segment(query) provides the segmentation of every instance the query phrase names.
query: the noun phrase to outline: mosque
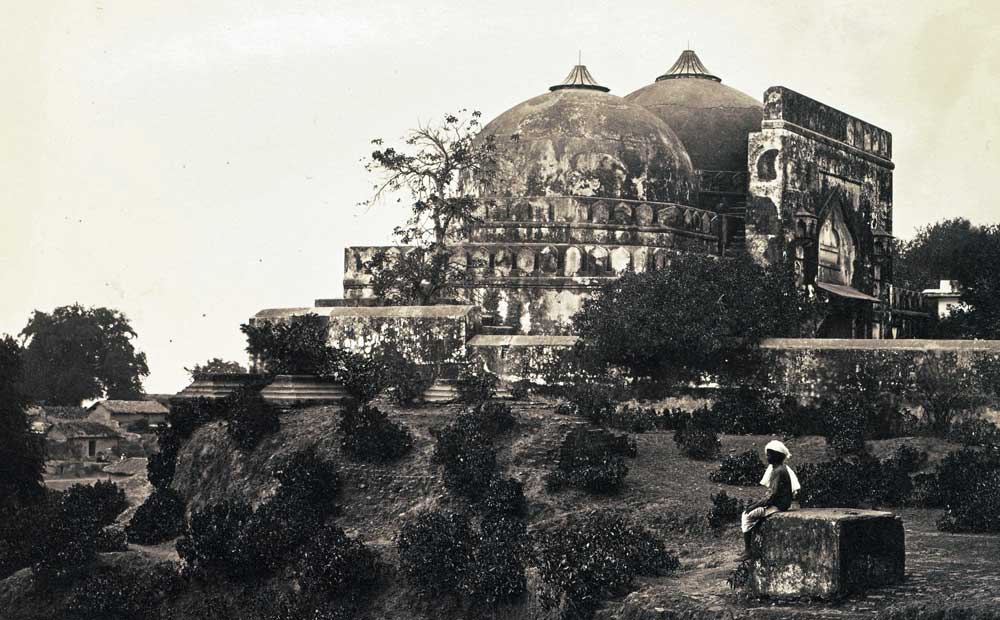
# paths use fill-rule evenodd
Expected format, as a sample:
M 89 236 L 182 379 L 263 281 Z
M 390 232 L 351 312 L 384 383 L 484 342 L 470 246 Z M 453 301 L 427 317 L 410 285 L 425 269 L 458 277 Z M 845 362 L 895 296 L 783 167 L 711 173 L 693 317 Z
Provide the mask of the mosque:
M 509 170 L 503 190 L 488 200 L 470 234 L 453 249 L 475 275 L 463 289 L 462 300 L 447 308 L 382 308 L 372 294 L 366 263 L 379 248 L 345 248 L 344 300 L 317 300 L 313 307 L 261 311 L 256 319 L 271 320 L 309 313 L 330 315 L 332 342 L 357 347 L 364 321 L 391 321 L 396 331 L 420 332 L 419 321 L 448 317 L 464 326 L 452 336 L 469 341 L 516 335 L 526 347 L 533 338 L 555 338 L 570 335 L 570 319 L 587 297 L 621 273 L 657 270 L 680 251 L 724 256 L 746 251 L 758 262 L 793 261 L 803 286 L 826 302 L 830 311 L 818 329 L 820 338 L 909 338 L 916 322 L 925 315 L 921 296 L 892 285 L 892 141 L 890 132 L 780 85 L 768 88 L 760 101 L 727 85 L 690 50 L 684 50 L 674 64 L 648 84 L 623 97 L 612 94 L 582 65 L 574 66 L 566 78 L 539 95 L 510 108 L 485 125 L 481 135 L 518 136 L 504 155 Z

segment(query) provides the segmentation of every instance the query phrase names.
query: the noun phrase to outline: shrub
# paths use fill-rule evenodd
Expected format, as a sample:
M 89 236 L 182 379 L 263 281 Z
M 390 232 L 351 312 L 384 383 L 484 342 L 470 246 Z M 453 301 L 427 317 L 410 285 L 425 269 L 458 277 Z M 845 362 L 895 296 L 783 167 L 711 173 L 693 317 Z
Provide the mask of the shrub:
M 280 422 L 277 408 L 264 401 L 260 396 L 259 391 L 246 389 L 239 391 L 227 400 L 226 418 L 227 422 L 227 433 L 240 449 L 246 451 L 252 450 L 264 436 L 277 432 L 280 427 Z
M 517 401 L 522 401 L 527 399 L 531 392 L 534 385 L 530 380 L 522 379 L 514 382 L 510 385 L 509 390 L 512 398 Z
M 339 424 L 339 430 L 343 436 L 341 443 L 342 450 L 353 460 L 364 462 L 387 462 L 399 459 L 412 450 L 413 440 L 411 432 L 403 425 L 390 420 L 386 414 L 371 405 L 359 405 L 357 401 L 352 400 L 343 407 Z
M 96 541 L 95 550 L 100 553 L 113 553 L 126 551 L 128 547 L 127 536 L 125 530 L 120 524 L 114 523 L 100 529 L 97 534 Z
M 386 387 L 387 375 L 385 366 L 380 356 L 376 355 L 368 356 L 348 351 L 342 351 L 339 355 L 336 367 L 336 374 L 350 396 L 361 403 L 369 402 L 379 395 Z
M 91 620 L 98 618 L 105 620 L 130 620 L 157 617 L 156 611 L 161 601 L 180 587 L 179 580 L 172 563 L 164 562 L 154 566 L 141 568 L 104 566 L 98 567 L 71 589 L 66 600 L 65 615 L 66 620 Z
M 173 433 L 177 439 L 182 440 L 189 438 L 198 427 L 211 421 L 223 417 L 226 407 L 226 399 L 211 399 L 200 397 L 193 399 L 185 399 L 175 398 L 171 400 L 166 419 L 169 426 L 169 432 Z
M 184 531 L 185 523 L 185 503 L 178 493 L 172 489 L 158 489 L 153 491 L 138 509 L 126 527 L 126 533 L 129 541 L 137 544 L 150 545 L 158 544 L 177 537 Z
M 881 611 L 875 616 L 876 620 L 1000 620 L 1000 610 L 992 603 L 982 604 L 948 603 L 914 603 L 904 604 Z
M 356 539 L 349 538 L 341 528 L 331 523 L 321 528 L 308 544 L 304 547 L 297 568 L 301 586 L 307 594 L 329 597 L 346 597 L 363 598 L 374 591 L 379 579 L 382 569 L 377 553 Z
M 477 404 L 485 402 L 495 397 L 499 381 L 498 377 L 487 370 L 479 360 L 472 360 L 461 368 L 456 385 L 460 401 L 472 404 Z
M 244 527 L 235 532 L 237 538 L 232 541 L 235 551 L 231 559 L 229 574 L 234 578 L 245 579 L 265 577 L 275 572 L 296 558 L 299 547 L 321 527 L 325 516 L 320 507 L 311 503 L 302 496 L 287 495 L 280 493 L 258 507 L 247 520 Z
M 583 417 L 593 424 L 600 426 L 606 424 L 613 419 L 619 402 L 623 396 L 623 388 L 620 384 L 612 382 L 601 383 L 590 381 L 585 381 L 568 388 L 568 402 L 564 408 L 566 412 Z
M 112 514 L 116 494 L 107 490 L 95 491 L 82 485 L 73 485 L 70 489 L 52 498 L 55 503 L 52 510 L 44 512 L 49 519 L 42 526 L 39 536 L 35 541 L 38 546 L 38 554 L 33 568 L 35 576 L 43 588 L 58 587 L 70 582 L 79 574 L 87 570 L 101 544 L 109 541 L 102 540 L 101 530 L 113 520 L 117 513 Z
M 580 516 L 572 514 L 564 525 L 549 527 L 535 536 L 534 563 L 545 586 L 541 593 L 541 601 L 547 609 L 560 608 L 564 618 L 590 618 L 601 601 L 625 594 L 630 590 L 636 576 L 655 576 L 667 574 L 678 567 L 677 557 L 666 551 L 662 542 L 646 530 L 632 525 L 618 515 L 599 512 Z
M 423 513 L 403 524 L 397 539 L 397 548 L 403 573 L 420 595 L 430 599 L 449 596 L 460 590 L 466 578 L 473 547 L 472 534 L 468 518 L 459 514 L 428 511 Z
M 737 498 L 728 496 L 725 491 L 711 495 L 712 507 L 707 516 L 707 520 L 710 526 L 714 528 L 718 528 L 728 523 L 739 521 L 741 514 L 744 510 L 744 503 Z
M 858 507 L 865 500 L 869 486 L 867 475 L 873 471 L 864 471 L 862 466 L 842 458 L 817 464 L 807 463 L 797 467 L 797 474 L 802 486 L 797 496 L 802 507 Z
M 632 433 L 642 433 L 653 430 L 675 430 L 681 417 L 686 414 L 683 410 L 668 408 L 658 410 L 651 407 L 643 407 L 624 404 L 605 416 L 604 426 Z
M 490 513 L 497 515 L 503 515 L 517 517 L 523 516 L 528 508 L 523 489 L 523 483 L 512 478 L 502 478 L 496 477 L 491 480 L 482 500 L 483 508 Z
M 674 440 L 683 454 L 690 458 L 698 460 L 710 460 L 716 458 L 721 447 L 718 435 L 718 430 L 713 417 L 709 410 L 702 408 L 686 415 L 679 420 L 677 429 L 674 433 Z
M 71 510 L 90 513 L 87 518 L 92 519 L 99 527 L 103 527 L 114 522 L 118 515 L 125 510 L 128 506 L 124 491 L 113 482 L 109 481 L 98 481 L 91 485 L 75 484 L 65 491 L 62 500 Z
M 606 431 L 589 429 L 574 429 L 565 436 L 560 447 L 556 470 L 549 474 L 546 480 L 551 490 L 557 490 L 566 486 L 574 487 L 596 494 L 613 494 L 621 490 L 629 470 L 622 457 L 636 457 L 636 443 L 626 436 L 615 435 Z
M 0 503 L 0 580 L 16 571 L 34 564 L 39 558 L 45 547 L 44 543 L 48 528 L 59 518 L 60 492 L 42 490 L 43 494 L 34 501 L 27 503 L 10 502 Z
M 471 418 L 467 423 L 476 425 L 481 432 L 492 438 L 498 437 L 512 429 L 516 422 L 510 406 L 504 402 L 496 401 L 488 401 L 478 404 L 470 413 L 462 414 Z
M 147 478 L 155 488 L 165 489 L 169 487 L 175 474 L 177 456 L 180 446 L 180 439 L 167 425 L 157 429 L 157 438 L 158 450 L 149 456 L 147 463 Z
M 736 455 L 728 455 L 724 457 L 718 470 L 709 475 L 712 482 L 740 486 L 754 486 L 758 484 L 766 469 L 766 465 L 756 450 L 751 449 Z
M 497 470 L 496 451 L 492 444 L 491 438 L 481 431 L 474 418 L 464 415 L 440 429 L 430 431 L 436 440 L 432 461 L 443 466 L 443 479 L 448 490 L 473 501 L 478 501 L 487 489 Z
M 935 483 L 935 496 L 948 509 L 938 523 L 938 528 L 947 531 L 970 532 L 1000 532 L 1000 448 L 994 447 L 987 449 L 966 448 L 949 454 L 938 467 Z
M 294 453 L 273 469 L 272 474 L 279 482 L 279 488 L 275 497 L 288 502 L 302 502 L 324 512 L 331 512 L 341 484 L 335 462 L 322 459 L 314 448 L 308 448 Z
M 1000 427 L 995 423 L 978 416 L 967 416 L 953 424 L 949 432 L 949 438 L 966 446 L 1000 446 Z
M 382 348 L 377 354 L 380 358 L 384 376 L 384 383 L 389 396 L 397 404 L 406 405 L 420 399 L 434 381 L 433 373 L 406 358 L 396 347 L 390 345 Z
M 239 326 L 247 339 L 247 352 L 261 361 L 267 373 L 274 375 L 282 374 L 333 375 L 333 368 L 338 358 L 338 351 L 328 345 L 328 318 L 314 314 L 277 321 L 257 321 Z
M 185 536 L 177 541 L 176 550 L 184 565 L 185 574 L 208 579 L 224 576 L 239 578 L 253 571 L 254 566 L 249 566 L 249 557 L 239 543 L 244 539 L 242 535 L 248 526 L 253 513 L 249 504 L 241 501 L 230 500 L 208 506 L 192 514 Z
M 470 566 L 476 569 L 467 571 L 462 588 L 472 605 L 483 610 L 491 610 L 497 605 L 511 602 L 520 597 L 526 590 L 525 565 L 527 552 L 527 537 L 525 525 L 520 521 L 507 516 L 495 515 L 483 519 L 474 540 Z

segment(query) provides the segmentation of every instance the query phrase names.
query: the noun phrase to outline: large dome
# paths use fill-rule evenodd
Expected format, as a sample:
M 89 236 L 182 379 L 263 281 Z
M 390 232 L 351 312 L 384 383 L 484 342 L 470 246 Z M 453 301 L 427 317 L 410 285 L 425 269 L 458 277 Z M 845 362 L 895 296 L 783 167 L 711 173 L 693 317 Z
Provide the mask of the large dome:
M 553 195 L 606 197 L 691 204 L 694 184 L 692 163 L 681 141 L 669 126 L 643 107 L 607 93 L 608 89 L 598 85 L 583 65 L 577 65 L 563 83 L 552 87 L 549 92 L 521 103 L 500 115 L 484 128 L 481 135 L 495 135 L 509 165 L 502 193 L 514 196 L 542 196 Z
M 760 130 L 763 110 L 761 102 L 742 92 L 721 83 L 721 79 L 711 74 L 692 50 L 685 50 L 667 73 L 657 78 L 655 82 L 626 96 L 627 101 L 645 107 L 669 125 L 681 139 L 689 154 L 695 168 L 701 170 L 747 171 L 747 134 Z

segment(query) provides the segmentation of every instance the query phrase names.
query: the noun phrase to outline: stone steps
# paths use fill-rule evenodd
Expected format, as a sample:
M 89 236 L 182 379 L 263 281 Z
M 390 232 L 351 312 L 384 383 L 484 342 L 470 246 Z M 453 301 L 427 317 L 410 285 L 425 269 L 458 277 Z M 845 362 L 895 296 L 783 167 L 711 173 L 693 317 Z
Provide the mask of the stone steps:
M 330 378 L 309 376 L 291 375 L 278 375 L 270 384 L 261 391 L 261 396 L 266 402 L 282 406 L 301 406 L 331 404 L 338 404 L 350 397 L 341 383 Z

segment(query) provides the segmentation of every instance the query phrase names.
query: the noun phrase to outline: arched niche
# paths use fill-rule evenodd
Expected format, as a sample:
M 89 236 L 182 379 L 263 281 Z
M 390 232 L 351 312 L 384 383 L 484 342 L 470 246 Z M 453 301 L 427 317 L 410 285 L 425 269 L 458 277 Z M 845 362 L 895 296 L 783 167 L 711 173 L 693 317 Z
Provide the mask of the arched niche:
M 576 276 L 582 271 L 583 265 L 583 256 L 580 250 L 575 247 L 570 247 L 566 250 L 565 254 L 563 270 L 563 275 L 569 277 Z
M 618 247 L 613 250 L 610 255 L 610 264 L 613 271 L 619 274 L 629 271 L 631 266 L 631 254 L 627 248 L 623 247 Z
M 770 149 L 763 152 L 757 160 L 756 167 L 757 179 L 764 181 L 770 181 L 777 179 L 777 167 L 776 162 L 779 151 L 776 149 Z
M 608 205 L 604 202 L 598 202 L 593 204 L 591 210 L 591 222 L 599 224 L 607 224 L 609 217 L 609 210 Z
M 648 226 L 652 224 L 654 217 L 654 215 L 652 207 L 646 204 L 642 204 L 635 208 L 635 215 L 636 223 L 640 226 Z
M 494 270 L 497 275 L 502 276 L 508 276 L 511 272 L 513 265 L 513 258 L 511 252 L 505 248 L 501 248 L 495 251 L 493 257 Z
M 627 203 L 619 203 L 614 206 L 612 221 L 614 224 L 621 225 L 628 225 L 632 223 L 632 209 Z
M 529 274 L 534 273 L 535 269 L 536 257 L 535 251 L 530 248 L 522 248 L 517 252 L 516 261 L 517 269 L 525 274 Z
M 659 209 L 658 214 L 658 221 L 661 226 L 668 227 L 677 227 L 678 220 L 680 216 L 678 207 L 673 206 L 667 206 Z
M 650 258 L 650 254 L 648 248 L 641 246 L 632 249 L 632 268 L 635 272 L 640 273 L 645 272 L 649 266 Z
M 609 255 L 607 250 L 602 247 L 595 247 L 589 251 L 591 267 L 591 272 L 595 275 L 603 275 L 607 273 L 609 269 Z
M 538 259 L 538 267 L 541 272 L 546 275 L 550 275 L 555 274 L 558 270 L 558 252 L 553 246 L 546 246 L 539 252 Z
M 847 285 L 852 283 L 855 259 L 857 254 L 856 242 L 846 220 L 842 203 L 839 197 L 829 202 L 822 217 L 822 222 L 819 227 L 817 249 L 817 262 L 818 266 L 817 279 L 824 282 Z

